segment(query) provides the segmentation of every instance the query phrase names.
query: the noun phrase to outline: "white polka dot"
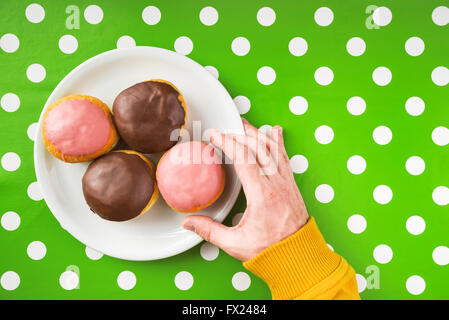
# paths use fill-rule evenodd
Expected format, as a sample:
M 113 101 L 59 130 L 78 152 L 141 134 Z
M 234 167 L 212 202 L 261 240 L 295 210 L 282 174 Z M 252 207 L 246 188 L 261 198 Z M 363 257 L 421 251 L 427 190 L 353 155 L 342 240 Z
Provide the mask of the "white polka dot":
M 38 123 L 36 122 L 30 125 L 27 130 L 27 134 L 30 140 L 34 141 L 37 133 Z
M 38 182 L 33 182 L 28 186 L 27 191 L 28 196 L 33 200 L 36 201 L 42 200 L 43 197 L 39 186 Z
M 4 51 L 8 53 L 12 53 L 18 50 L 20 43 L 20 42 L 17 36 L 13 34 L 9 33 L 8 34 L 4 34 L 0 39 L 0 48 Z
M 360 274 L 357 273 L 356 275 L 356 279 L 359 293 L 363 292 L 366 288 L 367 284 L 367 282 L 364 276 Z
M 364 113 L 366 109 L 366 103 L 363 98 L 356 96 L 354 96 L 349 99 L 347 103 L 347 109 L 349 113 L 356 116 L 360 115 Z
M 30 22 L 35 23 L 39 23 L 44 19 L 45 15 L 45 11 L 43 7 L 41 5 L 34 3 L 35 4 L 31 4 L 26 8 L 25 13 L 26 17 Z
M 149 25 L 156 25 L 161 19 L 161 13 L 159 9 L 157 7 L 153 6 L 147 6 L 142 12 L 142 18 L 145 23 Z
M 86 246 L 85 251 L 87 257 L 92 260 L 98 260 L 102 258 L 104 254 L 96 250 Z
M 302 56 L 306 53 L 308 49 L 308 45 L 306 41 L 306 40 L 301 37 L 294 37 L 289 43 L 289 50 L 292 55 L 297 56 Z
M 209 6 L 202 9 L 199 16 L 202 23 L 207 26 L 211 26 L 217 23 L 219 16 L 219 15 L 216 9 L 212 7 Z
M 350 39 L 349 39 L 346 45 L 346 48 L 349 54 L 353 56 L 358 56 L 362 55 L 365 51 L 366 49 L 366 45 L 363 39 L 359 37 L 354 37 Z
M 425 169 L 425 163 L 423 159 L 417 156 L 413 156 L 409 158 L 408 158 L 405 165 L 407 172 L 412 175 L 419 175 L 423 173 Z
M 187 290 L 191 288 L 194 282 L 194 278 L 193 278 L 192 274 L 186 271 L 182 271 L 177 274 L 176 273 L 175 279 L 174 281 L 177 288 L 181 290 Z
M 203 259 L 210 261 L 214 260 L 218 257 L 219 253 L 219 249 L 215 246 L 210 243 L 206 242 L 201 246 L 200 251 L 200 253 Z
M 330 127 L 326 125 L 322 125 L 315 130 L 315 137 L 318 143 L 319 142 L 321 144 L 328 144 L 332 141 L 334 137 L 334 133 L 331 127 Z
M 12 271 L 8 271 L 4 273 L 3 273 L 0 280 L 0 283 L 3 288 L 4 289 L 10 291 L 14 290 L 19 286 L 20 282 L 20 278 L 18 274 L 16 272 Z
M 296 96 L 292 98 L 289 103 L 289 108 L 292 113 L 296 115 L 301 115 L 305 113 L 307 111 L 308 107 L 308 103 L 306 99 L 304 97 L 300 96 Z
M 315 81 L 319 84 L 323 86 L 329 85 L 333 80 L 334 76 L 333 72 L 330 68 L 326 67 L 321 67 L 316 70 L 314 75 Z
M 232 278 L 232 284 L 235 289 L 239 291 L 243 291 L 247 290 L 250 286 L 251 282 L 251 278 L 250 277 L 247 273 L 243 272 L 238 272 L 234 274 Z
M 136 46 L 136 42 L 135 41 L 131 36 L 125 35 L 123 36 L 121 36 L 117 41 L 116 45 L 118 49 L 124 49 L 131 48 Z
M 191 53 L 193 49 L 193 43 L 191 39 L 185 36 L 180 36 L 182 37 L 177 38 L 174 44 L 175 51 L 183 55 L 187 55 Z
M 361 215 L 357 214 L 350 216 L 347 222 L 347 226 L 350 231 L 355 234 L 359 234 L 365 231 L 367 224 L 366 219 Z
M 354 155 L 349 158 L 347 162 L 347 167 L 349 171 L 353 174 L 357 175 L 362 173 L 365 171 L 366 167 L 366 163 L 365 159 L 361 156 L 357 155 Z
M 27 248 L 27 253 L 29 257 L 33 260 L 40 260 L 44 258 L 46 254 L 47 250 L 45 244 L 40 241 L 34 241 L 30 243 Z
M 321 7 L 315 11 L 314 18 L 316 23 L 320 26 L 327 26 L 331 24 L 334 18 L 334 15 L 331 9 L 326 7 Z
M 308 161 L 306 157 L 302 155 L 294 155 L 290 160 L 290 165 L 293 172 L 297 174 L 301 174 L 305 172 L 307 170 L 308 166 Z
M 272 126 L 270 125 L 262 125 L 258 130 L 262 133 L 268 136 L 270 136 L 272 128 Z
M 79 278 L 78 274 L 73 271 L 67 270 L 60 275 L 59 282 L 61 287 L 66 290 L 72 290 L 78 287 L 79 283 Z
M 232 48 L 233 53 L 239 56 L 243 56 L 247 54 L 250 50 L 251 45 L 250 44 L 249 40 L 244 37 L 238 37 L 234 39 L 231 45 L 231 50 Z
M 90 5 L 85 9 L 84 13 L 84 17 L 89 24 L 96 24 L 100 23 L 103 19 L 103 13 L 102 8 L 96 5 Z
M 412 275 L 414 276 L 409 277 L 406 282 L 406 287 L 407 291 L 413 295 L 419 295 L 424 292 L 426 286 L 425 282 L 423 278 L 417 275 Z
M 391 248 L 389 246 L 385 244 L 381 244 L 376 247 L 373 252 L 374 259 L 379 263 L 384 264 L 390 262 L 393 256 L 393 252 Z
M 244 213 L 237 213 L 237 215 L 236 213 L 232 219 L 232 224 L 233 226 L 238 225 L 243 217 Z
M 416 97 L 411 97 L 406 101 L 405 106 L 407 113 L 413 116 L 417 116 L 421 115 L 424 111 L 425 109 L 425 105 L 424 101 L 420 98 L 415 96 Z
M 325 184 L 322 184 L 317 187 L 315 191 L 315 196 L 318 201 L 322 203 L 328 203 L 332 201 L 334 197 L 334 192 L 333 188 L 329 185 Z
M 332 251 L 334 251 L 334 249 L 331 245 L 327 243 L 328 248 Z
M 422 217 L 418 216 L 415 215 L 408 218 L 406 222 L 406 228 L 409 233 L 413 235 L 418 235 L 424 232 L 426 225 L 425 221 Z
M 276 74 L 273 68 L 266 66 L 264 66 L 259 69 L 257 73 L 257 78 L 260 83 L 264 85 L 270 85 L 274 82 L 276 78 Z
M 1 218 L 1 224 L 4 229 L 8 231 L 13 231 L 17 229 L 20 225 L 21 219 L 20 221 L 20 217 L 16 212 L 10 211 L 5 213 L 4 213 Z
M 449 129 L 445 127 L 441 126 L 436 128 L 432 131 L 432 139 L 434 143 L 440 146 L 444 146 L 448 144 L 449 144 Z
M 384 126 L 380 126 L 376 128 L 375 128 L 373 132 L 373 138 L 376 143 L 380 145 L 385 145 L 389 143 L 392 139 L 392 133 L 390 129 L 388 127 Z
M 33 64 L 28 67 L 26 72 L 27 76 L 28 79 L 33 82 L 36 83 L 40 82 L 44 80 L 46 76 L 46 71 L 44 67 L 42 65 L 38 64 Z
M 376 202 L 380 204 L 385 204 L 389 203 L 392 199 L 393 198 L 393 194 L 391 188 L 385 185 L 380 185 L 376 187 L 373 192 L 373 197 Z
M 205 68 L 213 77 L 214 75 L 214 78 L 218 79 L 219 77 L 219 73 L 217 69 L 215 67 L 211 66 L 205 66 Z
M 136 277 L 134 273 L 130 271 L 124 271 L 120 273 L 117 278 L 117 283 L 120 288 L 124 290 L 130 290 L 134 288 L 136 284 Z
M 438 186 L 433 190 L 432 195 L 433 200 L 437 205 L 444 206 L 449 204 L 449 188 L 445 186 Z
M 372 76 L 373 80 L 377 85 L 381 86 L 385 86 L 389 84 L 391 82 L 392 78 L 392 74 L 390 70 L 388 68 L 384 67 L 377 67 L 373 72 Z
M 389 8 L 383 6 L 375 9 L 375 11 L 373 13 L 373 21 L 379 26 L 385 26 L 387 25 L 391 22 L 392 18 L 392 13 Z
M 238 109 L 240 114 L 242 115 L 245 114 L 249 111 L 251 107 L 251 103 L 249 99 L 245 96 L 237 96 L 233 100 Z
M 418 37 L 412 37 L 408 39 L 405 44 L 405 49 L 408 54 L 412 56 L 418 56 L 422 54 L 425 48 L 425 45 L 422 39 Z
M 7 171 L 15 171 L 20 167 L 21 161 L 20 157 L 17 154 L 13 152 L 8 152 L 3 155 L 1 159 L 1 164 L 3 168 Z
M 19 108 L 20 104 L 20 100 L 18 96 L 16 94 L 12 93 L 7 93 L 3 95 L 1 99 L 1 106 L 5 111 L 9 112 L 13 112 L 17 110 Z
M 276 14 L 272 8 L 268 7 L 262 7 L 257 13 L 257 21 L 263 26 L 270 26 L 275 22 L 276 18 Z
M 436 85 L 440 86 L 444 86 L 448 84 L 449 82 L 449 69 L 443 66 L 438 66 L 432 71 L 431 76 L 432 80 Z
M 432 253 L 432 257 L 434 261 L 436 264 L 444 266 L 449 264 L 449 248 L 445 246 L 439 246 L 434 249 Z
M 74 36 L 70 35 L 63 35 L 59 40 L 59 47 L 62 52 L 66 54 L 70 54 L 74 53 L 77 50 L 78 46 L 78 42 L 76 38 Z
M 432 13 L 432 19 L 435 24 L 439 26 L 444 26 L 448 24 L 449 22 L 449 8 L 445 6 L 440 6 L 436 8 L 435 8 Z

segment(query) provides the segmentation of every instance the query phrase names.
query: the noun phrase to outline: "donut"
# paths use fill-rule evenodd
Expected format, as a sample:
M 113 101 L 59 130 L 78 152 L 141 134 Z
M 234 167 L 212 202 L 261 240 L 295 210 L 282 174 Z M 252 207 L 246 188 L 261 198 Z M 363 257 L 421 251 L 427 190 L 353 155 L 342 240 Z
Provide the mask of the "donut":
M 123 140 L 129 145 L 131 149 L 144 153 L 159 153 L 167 150 L 176 144 L 183 129 L 186 123 L 187 111 L 183 96 L 174 85 L 167 81 L 163 80 L 151 80 L 136 84 L 122 91 L 115 99 L 113 105 L 114 121 L 118 131 Z
M 223 191 L 225 183 L 225 173 L 220 159 L 211 145 L 198 141 L 188 141 L 190 142 L 179 143 L 164 154 L 158 164 L 156 172 L 156 178 L 159 190 L 162 196 L 168 205 L 175 210 L 180 212 L 187 213 L 196 212 L 209 206 L 219 198 Z
M 92 211 L 104 219 L 112 221 L 126 221 L 134 218 L 146 212 L 156 202 L 158 195 L 158 190 L 154 174 L 154 168 L 150 161 L 138 152 L 127 150 L 118 150 L 109 153 L 93 161 L 88 167 L 82 179 L 82 188 L 85 200 Z
M 49 152 L 57 158 L 63 161 L 72 163 L 90 161 L 108 152 L 116 143 L 118 139 L 117 133 L 113 123 L 111 111 L 106 104 L 94 97 L 83 95 L 71 95 L 61 99 L 50 105 L 44 113 L 43 122 L 43 137 L 44 143 Z

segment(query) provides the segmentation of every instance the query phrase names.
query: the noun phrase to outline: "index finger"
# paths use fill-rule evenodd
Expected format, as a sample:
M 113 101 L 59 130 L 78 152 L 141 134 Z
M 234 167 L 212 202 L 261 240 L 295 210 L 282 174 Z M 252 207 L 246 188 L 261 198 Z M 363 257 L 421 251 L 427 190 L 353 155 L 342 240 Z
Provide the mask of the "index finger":
M 254 192 L 258 192 L 261 190 L 261 186 L 265 181 L 266 178 L 262 175 L 254 154 L 249 148 L 233 139 L 232 136 L 220 133 L 213 128 L 210 132 L 210 139 L 211 143 L 222 150 L 228 158 L 232 160 L 237 174 L 242 184 L 245 194 L 247 198 L 251 197 Z

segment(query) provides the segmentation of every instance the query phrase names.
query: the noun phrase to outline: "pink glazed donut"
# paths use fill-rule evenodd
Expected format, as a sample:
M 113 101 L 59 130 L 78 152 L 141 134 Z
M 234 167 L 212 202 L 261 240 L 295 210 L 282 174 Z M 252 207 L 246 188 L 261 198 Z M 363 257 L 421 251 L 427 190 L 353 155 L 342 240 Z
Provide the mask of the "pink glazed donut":
M 220 159 L 211 145 L 198 141 L 191 141 L 178 144 L 173 147 L 164 154 L 158 164 L 156 172 L 156 179 L 160 193 L 170 207 L 177 211 L 185 213 L 197 212 L 209 206 L 217 200 L 223 192 L 225 181 L 225 173 Z

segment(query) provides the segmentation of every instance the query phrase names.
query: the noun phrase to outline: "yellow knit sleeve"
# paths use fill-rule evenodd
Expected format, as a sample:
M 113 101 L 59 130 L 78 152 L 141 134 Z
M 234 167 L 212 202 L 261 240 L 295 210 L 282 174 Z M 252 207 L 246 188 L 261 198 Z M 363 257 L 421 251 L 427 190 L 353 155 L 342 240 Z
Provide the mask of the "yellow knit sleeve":
M 360 299 L 358 292 L 355 273 L 352 267 L 340 256 L 329 249 L 316 224 L 315 220 L 312 216 L 306 224 L 299 231 L 278 243 L 266 249 L 255 257 L 243 263 L 244 267 L 265 281 L 271 290 L 273 299 Z

